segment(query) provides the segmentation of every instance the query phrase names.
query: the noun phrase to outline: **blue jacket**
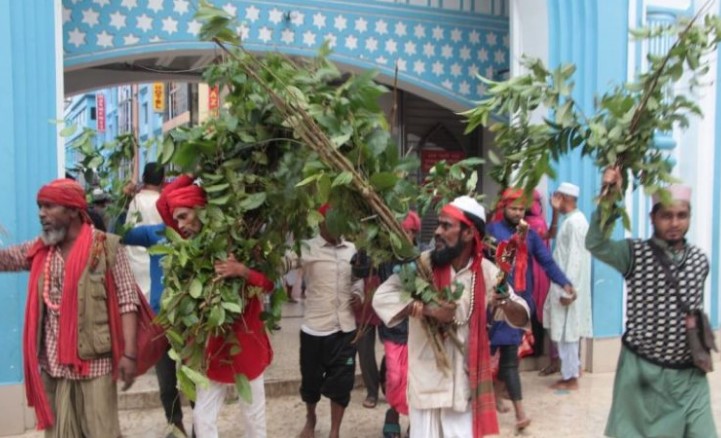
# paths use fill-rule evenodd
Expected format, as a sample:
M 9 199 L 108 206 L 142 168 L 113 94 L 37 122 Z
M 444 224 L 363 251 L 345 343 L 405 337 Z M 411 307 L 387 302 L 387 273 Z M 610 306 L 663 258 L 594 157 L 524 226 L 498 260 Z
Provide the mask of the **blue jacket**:
M 546 273 L 551 281 L 559 285 L 564 286 L 571 283 L 554 261 L 550 252 L 546 247 L 538 234 L 534 230 L 529 230 L 526 240 L 529 258 L 526 273 L 526 291 L 514 291 L 525 299 L 529 306 L 531 315 L 535 315 L 535 305 L 543 303 L 534 303 L 532 296 L 533 286 L 533 262 L 538 263 Z M 522 339 L 523 330 L 514 328 L 504 322 L 493 322 L 489 332 L 491 346 L 506 345 L 519 345 Z M 490 223 L 485 231 L 499 242 L 508 241 L 515 232 L 515 227 L 504 219 L 500 221 Z M 512 273 L 508 278 L 509 284 L 513 285 L 514 281 Z
M 139 246 L 147 248 L 154 246 L 165 241 L 165 231 L 166 227 L 163 223 L 156 225 L 147 225 L 139 226 L 129 230 L 122 239 L 121 243 L 132 246 Z M 163 271 L 160 262 L 162 256 L 158 255 L 150 255 L 150 274 L 151 278 L 150 299 L 150 305 L 153 311 L 157 314 L 160 309 L 160 302 L 163 290 Z

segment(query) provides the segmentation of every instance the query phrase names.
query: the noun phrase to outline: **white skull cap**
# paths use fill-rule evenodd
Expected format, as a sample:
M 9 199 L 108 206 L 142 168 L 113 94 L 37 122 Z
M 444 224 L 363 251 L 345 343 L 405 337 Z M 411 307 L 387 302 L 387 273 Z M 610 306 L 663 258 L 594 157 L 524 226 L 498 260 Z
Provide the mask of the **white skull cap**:
M 580 190 L 579 186 L 567 182 L 563 182 L 558 188 L 556 192 L 577 198 L 578 198 L 580 194 Z
M 469 196 L 462 196 L 453 200 L 450 204 L 451 205 L 463 211 L 471 214 L 479 218 L 485 222 L 486 220 L 486 215 L 484 207 L 476 201 L 476 200 Z

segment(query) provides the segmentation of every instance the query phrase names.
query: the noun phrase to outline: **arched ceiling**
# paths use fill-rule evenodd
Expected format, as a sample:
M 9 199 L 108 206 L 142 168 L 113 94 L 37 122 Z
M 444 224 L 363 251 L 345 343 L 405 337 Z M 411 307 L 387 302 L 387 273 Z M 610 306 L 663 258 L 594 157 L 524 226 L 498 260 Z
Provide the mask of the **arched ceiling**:
M 393 83 L 397 66 L 399 87 L 433 100 L 453 110 L 466 109 L 483 96 L 484 88 L 475 74 L 494 77 L 509 69 L 509 27 L 504 0 L 445 0 L 444 5 L 456 4 L 456 10 L 434 6 L 438 1 L 428 0 L 427 6 L 416 6 L 417 0 L 390 2 L 386 1 L 250 0 L 221 0 L 213 3 L 237 17 L 240 23 L 237 29 L 248 49 L 259 52 L 275 51 L 300 56 L 313 56 L 324 41 L 328 41 L 333 50 L 332 58 L 347 70 L 378 69 L 382 82 Z M 197 0 L 63 0 L 63 38 L 66 94 L 70 95 L 115 84 L 164 80 L 198 80 L 204 67 L 218 55 L 212 44 L 197 41 L 200 23 L 194 19 Z

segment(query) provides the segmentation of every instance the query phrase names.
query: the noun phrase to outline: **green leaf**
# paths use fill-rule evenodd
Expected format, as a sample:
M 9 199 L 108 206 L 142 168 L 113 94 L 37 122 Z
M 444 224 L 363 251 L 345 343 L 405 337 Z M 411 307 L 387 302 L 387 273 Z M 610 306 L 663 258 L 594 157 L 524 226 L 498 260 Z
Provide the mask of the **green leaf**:
M 323 174 L 315 174 L 306 178 L 300 182 L 296 184 L 296 187 L 301 187 L 309 184 L 319 179 L 322 175 Z
M 244 210 L 248 211 L 256 209 L 262 205 L 266 200 L 267 196 L 265 192 L 261 192 L 259 193 L 255 193 L 248 196 L 242 201 L 240 202 L 239 207 Z
M 227 189 L 231 186 L 230 185 L 229 183 L 221 183 L 223 184 L 219 184 L 210 186 L 205 186 L 203 187 L 206 193 L 213 193 L 222 191 Z
M 236 303 L 230 302 L 225 302 L 221 303 L 222 307 L 231 312 L 239 314 L 242 313 L 242 309 L 240 305 Z
M 76 124 L 68 124 L 60 131 L 59 135 L 62 137 L 70 137 L 77 131 L 78 127 Z
M 375 174 L 371 175 L 370 180 L 371 183 L 377 190 L 382 191 L 392 188 L 397 184 L 398 178 L 394 173 L 390 172 L 380 172 Z
M 197 299 L 201 296 L 203 288 L 203 285 L 199 279 L 196 278 L 192 280 L 192 281 L 189 288 L 189 294 L 192 298 Z
M 228 194 L 217 198 L 212 198 L 208 200 L 208 203 L 213 205 L 222 206 L 227 205 L 230 200 L 232 195 Z
M 250 383 L 247 377 L 243 374 L 235 374 L 235 386 L 238 393 L 239 397 L 243 400 L 248 404 L 252 403 L 252 393 Z
M 195 385 L 203 388 L 207 388 L 209 384 L 209 379 L 205 376 L 189 367 L 185 365 L 181 365 L 180 372 L 190 379 Z
M 352 181 L 353 177 L 352 173 L 348 171 L 343 171 L 335 178 L 333 182 L 331 187 L 343 186 L 347 185 Z

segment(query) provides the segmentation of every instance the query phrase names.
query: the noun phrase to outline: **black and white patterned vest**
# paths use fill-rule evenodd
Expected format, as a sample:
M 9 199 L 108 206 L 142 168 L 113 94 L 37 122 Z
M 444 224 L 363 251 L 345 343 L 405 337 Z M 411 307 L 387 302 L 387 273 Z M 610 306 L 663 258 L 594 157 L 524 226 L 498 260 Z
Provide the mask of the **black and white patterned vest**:
M 690 350 L 687 343 L 683 312 L 678 305 L 676 293 L 668 285 L 663 268 L 654 256 L 648 241 L 642 240 L 629 240 L 633 262 L 626 276 L 627 292 L 627 316 L 626 331 L 623 337 L 623 344 L 643 358 L 660 366 L 671 368 L 687 368 L 693 366 Z M 678 280 L 680 291 L 684 301 L 693 309 L 703 308 L 704 285 L 709 269 L 708 259 L 696 246 L 688 245 L 680 264 L 671 263 L 671 270 Z

